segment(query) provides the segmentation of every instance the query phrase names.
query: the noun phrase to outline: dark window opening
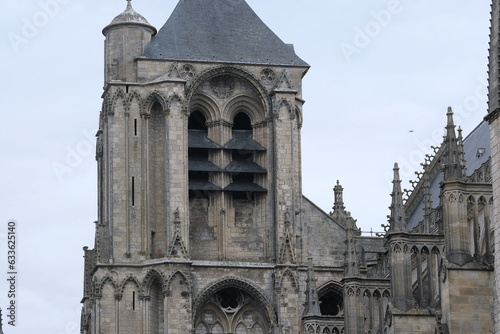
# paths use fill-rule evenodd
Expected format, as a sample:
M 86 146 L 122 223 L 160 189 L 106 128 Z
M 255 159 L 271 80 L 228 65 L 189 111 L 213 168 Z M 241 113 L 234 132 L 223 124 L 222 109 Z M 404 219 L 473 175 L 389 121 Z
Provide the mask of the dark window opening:
M 235 116 L 233 124 L 233 130 L 252 130 L 251 121 L 249 117 L 246 113 L 242 112 L 240 112 Z
M 189 193 L 189 199 L 209 199 L 209 193 L 208 191 L 198 190 L 191 190 L 190 188 Z
M 253 162 L 253 153 L 252 151 L 244 150 L 233 150 L 232 153 L 232 160 L 237 161 L 246 161 Z
M 250 173 L 239 173 L 241 174 L 237 174 L 233 175 L 233 183 L 253 183 L 254 179 L 254 175 Z
M 221 306 L 224 308 L 237 308 L 239 304 L 238 298 L 240 294 L 239 290 L 235 288 L 228 288 L 223 290 L 219 293 L 219 294 Z
M 134 135 L 137 136 L 137 119 L 134 119 Z
M 158 102 L 155 102 L 152 107 L 151 110 L 151 114 L 154 115 L 164 116 L 163 113 L 163 109 L 162 105 Z
M 155 249 L 154 250 L 155 246 L 155 237 L 156 233 L 153 231 L 151 231 L 151 239 L 150 243 L 151 241 L 150 251 L 151 249 L 150 253 L 150 257 L 153 258 L 153 256 Z
M 342 297 L 333 292 L 329 292 L 321 297 L 320 298 L 320 310 L 322 315 L 336 316 L 340 314 L 342 311 L 343 306 L 343 302 Z
M 188 129 L 205 130 L 207 129 L 206 123 L 206 119 L 202 112 L 197 110 L 191 113 L 188 120 Z
M 243 192 L 233 192 L 232 196 L 233 200 L 240 201 L 250 202 L 255 200 L 255 194 L 252 192 L 245 192 L 241 191 Z
M 208 151 L 207 149 L 189 148 L 188 151 L 188 155 L 190 162 L 191 160 L 196 161 L 208 161 L 209 156 Z
M 207 183 L 209 180 L 209 174 L 208 172 L 190 171 L 189 174 L 189 179 L 190 181 Z
M 132 298 L 132 309 L 135 310 L 135 291 L 133 291 Z

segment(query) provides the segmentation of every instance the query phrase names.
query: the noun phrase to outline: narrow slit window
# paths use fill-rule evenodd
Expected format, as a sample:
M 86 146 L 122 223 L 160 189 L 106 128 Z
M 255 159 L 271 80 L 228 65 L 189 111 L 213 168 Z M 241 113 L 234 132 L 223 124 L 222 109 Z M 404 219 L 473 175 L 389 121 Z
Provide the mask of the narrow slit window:
M 135 177 L 132 176 L 131 185 L 131 196 L 132 206 L 135 206 Z
M 137 119 L 134 119 L 134 135 L 137 136 Z
M 132 309 L 135 310 L 135 291 L 133 291 L 132 298 Z

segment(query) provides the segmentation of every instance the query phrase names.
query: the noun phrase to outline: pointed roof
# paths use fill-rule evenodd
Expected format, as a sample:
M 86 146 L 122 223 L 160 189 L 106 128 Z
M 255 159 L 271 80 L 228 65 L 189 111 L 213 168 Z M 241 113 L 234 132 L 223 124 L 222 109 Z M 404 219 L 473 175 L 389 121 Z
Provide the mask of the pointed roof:
M 131 0 L 127 0 L 127 6 L 124 12 L 115 17 L 110 24 L 106 26 L 103 30 L 103 34 L 106 34 L 106 31 L 110 28 L 119 25 L 125 25 L 123 24 L 132 25 L 140 25 L 144 26 L 153 30 L 153 36 L 157 32 L 155 27 L 150 24 L 143 16 L 139 14 L 133 9 L 131 4 Z
M 304 317 L 315 316 L 321 316 L 320 306 L 320 302 L 317 294 L 316 285 L 316 280 L 314 274 L 314 269 L 312 261 L 312 258 L 308 258 L 308 265 L 307 280 L 306 301 L 304 311 Z
M 457 137 L 455 131 L 455 125 L 453 119 L 453 114 L 452 109 L 453 108 L 449 107 L 447 113 L 447 118 L 446 135 L 444 139 L 445 148 L 444 157 L 444 167 L 443 165 L 444 179 L 446 181 L 452 179 L 460 179 L 464 177 L 464 170 L 465 166 L 463 162 L 463 155 L 461 143 Z
M 390 230 L 391 232 L 396 231 L 406 231 L 406 222 L 405 211 L 403 201 L 403 193 L 401 189 L 401 181 L 399 173 L 399 166 L 395 162 L 393 172 L 394 170 L 393 190 L 392 195 L 392 203 L 390 207 L 391 211 L 391 215 L 389 216 Z
M 286 44 L 267 27 L 244 0 L 180 0 L 169 19 L 147 46 L 145 50 L 145 57 L 159 59 L 246 63 L 295 66 L 310 66 L 296 55 L 292 45 Z

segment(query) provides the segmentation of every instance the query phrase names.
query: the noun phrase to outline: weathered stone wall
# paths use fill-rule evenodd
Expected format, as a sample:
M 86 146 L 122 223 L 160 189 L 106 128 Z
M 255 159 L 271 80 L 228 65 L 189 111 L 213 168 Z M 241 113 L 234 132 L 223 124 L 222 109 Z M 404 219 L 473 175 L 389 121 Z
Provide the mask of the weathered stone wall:
M 387 329 L 387 334 L 417 333 L 424 334 L 435 334 L 436 322 L 435 316 L 430 314 L 426 315 L 412 314 L 407 314 L 403 315 L 393 315 L 391 319 L 392 323 Z M 467 332 L 470 333 L 480 333 L 478 332 Z M 449 332 L 452 333 L 457 333 L 455 332 Z
M 191 247 L 190 252 L 191 258 L 195 260 L 218 260 L 218 241 L 215 232 L 215 227 L 209 225 L 209 200 L 205 198 L 194 198 L 190 200 L 190 243 Z
M 466 270 L 447 269 L 445 274 L 446 276 L 441 286 L 442 312 L 442 322 L 447 324 L 450 333 L 458 334 L 475 333 L 490 333 L 493 326 L 493 272 L 484 270 L 476 270 L 464 268 Z
M 99 327 L 101 333 L 114 333 L 116 330 L 116 326 L 120 326 L 119 325 L 116 320 L 116 310 L 115 291 L 113 287 L 110 283 L 106 283 L 102 289 L 102 298 L 98 301 L 99 305 L 98 315 L 98 319 L 100 319 Z
M 500 105 L 500 75 L 498 59 L 500 55 L 499 53 L 500 41 L 499 35 L 500 31 L 500 1 L 493 0 L 492 3 L 489 53 L 489 69 L 488 114 L 487 118 L 490 124 L 490 134 L 492 177 L 494 203 L 493 204 L 492 221 L 494 229 L 495 257 L 495 292 L 494 315 L 495 332 L 500 333 L 500 170 L 498 167 L 500 164 L 500 120 L 498 116 Z
M 132 282 L 127 282 L 124 288 L 123 293 L 119 301 L 119 312 L 120 316 L 119 327 L 119 333 L 126 334 L 135 334 L 140 333 L 141 315 L 139 299 L 138 287 Z
M 500 168 L 492 168 L 493 201 L 492 216 L 494 232 L 494 240 L 495 258 L 495 292 L 494 314 L 495 324 L 495 331 L 500 333 L 500 252 Z M 500 118 L 496 118 L 490 125 L 491 147 L 492 156 L 491 159 L 491 166 L 500 166 Z
M 229 222 L 230 226 L 230 234 L 227 245 L 227 260 L 250 261 L 254 262 L 264 260 L 264 242 L 263 233 L 267 227 L 265 221 L 260 220 L 258 215 L 259 209 L 255 207 L 254 201 L 240 200 L 233 200 L 234 216 L 234 222 Z
M 344 228 L 332 220 L 329 216 L 307 199 L 303 199 L 303 213 L 305 228 L 305 233 L 306 253 L 304 256 L 313 258 L 315 265 L 335 267 L 343 267 L 344 263 L 344 258 L 345 246 L 344 241 L 346 237 L 346 233 Z

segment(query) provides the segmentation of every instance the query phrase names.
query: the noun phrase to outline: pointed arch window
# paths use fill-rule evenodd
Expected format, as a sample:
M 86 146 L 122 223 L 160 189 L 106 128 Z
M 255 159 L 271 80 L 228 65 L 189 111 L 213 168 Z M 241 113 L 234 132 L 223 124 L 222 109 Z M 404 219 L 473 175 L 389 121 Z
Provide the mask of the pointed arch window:
M 206 334 L 204 333 L 219 334 L 233 333 L 236 334 L 263 334 L 268 332 L 270 325 L 264 309 L 257 300 L 247 293 L 240 289 L 232 287 L 228 287 L 219 291 L 209 298 L 198 315 L 195 321 L 196 334 Z

